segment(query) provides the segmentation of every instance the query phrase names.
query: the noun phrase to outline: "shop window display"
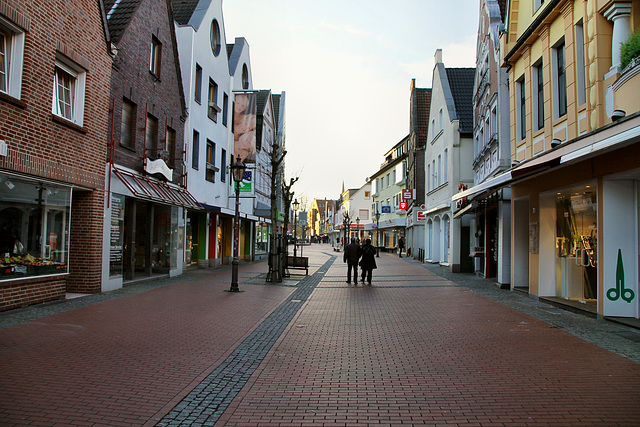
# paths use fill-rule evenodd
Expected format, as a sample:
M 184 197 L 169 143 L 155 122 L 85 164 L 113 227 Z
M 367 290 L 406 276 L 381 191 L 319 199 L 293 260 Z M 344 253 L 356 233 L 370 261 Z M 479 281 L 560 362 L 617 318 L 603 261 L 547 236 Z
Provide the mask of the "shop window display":
M 24 277 L 67 273 L 71 189 L 0 173 L 0 281 Z

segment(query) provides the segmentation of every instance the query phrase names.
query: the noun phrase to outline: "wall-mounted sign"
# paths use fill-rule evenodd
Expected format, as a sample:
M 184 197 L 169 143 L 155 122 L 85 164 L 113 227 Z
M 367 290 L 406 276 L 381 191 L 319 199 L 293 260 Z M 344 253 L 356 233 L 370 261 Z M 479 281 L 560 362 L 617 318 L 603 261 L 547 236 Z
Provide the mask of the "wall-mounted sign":
M 381 206 L 381 213 L 391 213 L 391 206 Z
M 405 200 L 414 200 L 415 198 L 415 189 L 403 189 L 402 192 L 402 198 Z
M 399 209 L 404 210 L 408 209 L 407 208 L 407 202 L 403 201 L 399 202 Z
M 426 219 L 426 211 L 417 211 L 417 221 L 425 221 Z

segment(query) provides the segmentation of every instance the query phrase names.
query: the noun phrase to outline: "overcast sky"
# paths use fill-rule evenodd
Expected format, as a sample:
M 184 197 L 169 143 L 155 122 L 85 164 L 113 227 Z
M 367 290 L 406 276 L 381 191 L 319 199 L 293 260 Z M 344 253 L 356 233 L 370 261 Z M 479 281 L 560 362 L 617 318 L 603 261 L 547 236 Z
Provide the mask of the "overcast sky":
M 249 43 L 254 89 L 271 89 L 274 93 L 286 92 L 286 177 L 300 176 L 293 189 L 297 198 L 305 193 L 308 199 L 338 199 L 344 183 L 345 189 L 361 187 L 379 168 L 386 152 L 409 133 L 409 100 L 411 79 L 415 77 L 418 87 L 431 87 L 434 52 L 440 47 L 443 51 L 443 60 L 446 67 L 475 67 L 475 52 L 479 5 L 479 0 L 397 0 L 393 2 L 378 0 L 223 0 L 224 25 L 228 44 L 237 37 L 245 37 Z

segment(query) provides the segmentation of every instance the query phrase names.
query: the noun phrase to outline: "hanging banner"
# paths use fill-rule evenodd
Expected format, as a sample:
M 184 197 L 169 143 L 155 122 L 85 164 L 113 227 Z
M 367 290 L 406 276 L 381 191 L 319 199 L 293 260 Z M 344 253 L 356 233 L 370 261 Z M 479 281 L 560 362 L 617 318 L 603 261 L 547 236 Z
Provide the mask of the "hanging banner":
M 236 159 L 239 155 L 241 161 L 245 163 L 255 163 L 256 155 L 256 126 L 257 104 L 257 93 L 235 93 L 234 112 L 234 155 Z

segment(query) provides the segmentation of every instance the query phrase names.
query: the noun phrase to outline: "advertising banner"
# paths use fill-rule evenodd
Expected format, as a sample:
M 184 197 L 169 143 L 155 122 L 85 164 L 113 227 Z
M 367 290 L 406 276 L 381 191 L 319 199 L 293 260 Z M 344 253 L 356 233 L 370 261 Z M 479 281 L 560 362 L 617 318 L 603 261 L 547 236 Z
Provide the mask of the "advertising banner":
M 252 172 L 251 170 L 247 170 L 244 174 L 243 180 L 239 183 L 239 192 L 242 193 L 252 193 L 253 189 L 253 185 Z
M 245 163 L 255 163 L 256 155 L 256 127 L 257 105 L 257 93 L 235 93 L 234 116 L 233 122 L 234 126 L 234 155 L 236 159 L 239 155 L 241 161 Z

